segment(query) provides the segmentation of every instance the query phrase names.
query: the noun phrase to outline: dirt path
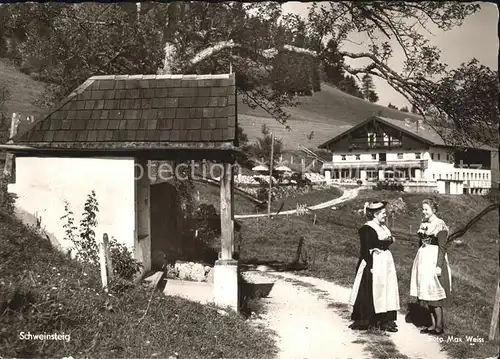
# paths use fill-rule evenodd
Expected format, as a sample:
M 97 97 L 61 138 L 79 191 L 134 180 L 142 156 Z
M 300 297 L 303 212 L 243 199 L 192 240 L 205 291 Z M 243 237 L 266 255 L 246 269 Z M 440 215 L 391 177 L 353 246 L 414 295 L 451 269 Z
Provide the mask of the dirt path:
M 342 196 L 329 201 L 328 201 L 309 207 L 310 210 L 317 210 L 326 208 L 331 207 L 336 205 L 353 199 L 357 197 L 360 188 L 355 188 L 353 189 L 348 189 L 343 192 Z M 234 215 L 235 219 L 250 218 L 263 217 L 267 217 L 269 214 L 250 214 L 248 215 Z M 297 213 L 295 208 L 294 210 L 281 211 L 281 212 L 272 214 L 273 216 L 280 215 L 288 215 Z
M 276 332 L 278 337 L 279 359 L 312 358 L 322 359 L 339 358 L 383 358 L 438 359 L 448 359 L 437 342 L 431 340 L 429 336 L 420 334 L 418 329 L 404 321 L 404 315 L 400 314 L 397 322 L 399 329 L 398 333 L 372 334 L 348 329 L 350 310 L 347 304 L 350 290 L 327 281 L 315 278 L 299 276 L 289 273 L 252 270 L 243 274 L 248 281 L 255 283 L 274 283 L 269 295 L 261 300 L 266 310 L 266 314 L 262 316 L 261 324 Z

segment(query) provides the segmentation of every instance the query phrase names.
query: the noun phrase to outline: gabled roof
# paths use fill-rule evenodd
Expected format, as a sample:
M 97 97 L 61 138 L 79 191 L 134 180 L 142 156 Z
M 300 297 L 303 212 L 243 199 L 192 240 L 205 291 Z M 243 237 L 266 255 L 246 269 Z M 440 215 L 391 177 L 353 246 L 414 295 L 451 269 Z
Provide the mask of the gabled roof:
M 446 146 L 445 142 L 439 134 L 431 127 L 422 120 L 417 125 L 417 121 L 414 120 L 404 121 L 394 119 L 385 117 L 377 117 L 387 124 L 392 125 L 397 128 L 405 131 L 413 136 L 426 141 L 430 144 L 437 146 Z
M 318 146 L 318 148 L 326 148 L 329 144 L 337 141 L 350 132 L 362 127 L 371 121 L 375 120 L 402 131 L 405 134 L 431 146 L 449 146 L 437 132 L 422 120 L 417 124 L 417 120 L 409 120 L 405 121 L 379 116 L 373 116 L 341 133 L 332 139 Z M 487 146 L 481 146 L 480 149 L 491 150 L 497 150 Z
M 416 138 L 425 143 L 431 145 L 435 144 L 430 140 L 421 136 L 419 136 L 409 131 L 409 129 L 404 126 L 406 122 L 404 121 L 394 120 L 379 116 L 372 116 L 336 136 L 330 140 L 317 147 L 321 149 L 323 148 L 327 148 L 328 145 L 337 141 L 351 132 L 366 125 L 368 123 L 374 120 L 383 123 L 387 125 L 398 129 L 410 136 Z
M 43 118 L 32 125 L 29 129 L 13 138 L 13 144 L 40 148 L 69 149 L 73 150 L 88 149 L 110 150 L 131 149 L 144 150 L 178 148 L 232 148 L 236 144 L 235 74 L 221 75 L 119 75 L 91 77 Z

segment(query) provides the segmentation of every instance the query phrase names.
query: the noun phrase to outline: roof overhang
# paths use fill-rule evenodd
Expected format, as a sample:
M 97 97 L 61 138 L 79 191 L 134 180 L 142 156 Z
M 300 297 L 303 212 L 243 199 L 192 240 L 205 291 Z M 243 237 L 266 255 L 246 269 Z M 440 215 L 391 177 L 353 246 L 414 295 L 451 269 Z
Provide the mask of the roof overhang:
M 215 144 L 183 143 L 173 143 L 169 146 L 145 148 L 144 144 L 138 143 L 125 148 L 121 142 L 120 147 L 100 146 L 103 143 L 95 143 L 95 146 L 68 148 L 66 143 L 62 148 L 43 146 L 38 147 L 13 144 L 0 145 L 0 149 L 12 153 L 18 157 L 43 157 L 66 158 L 102 158 L 106 157 L 127 158 L 144 158 L 150 160 L 173 160 L 177 159 L 182 160 L 233 160 L 243 153 L 239 148 L 227 143 Z

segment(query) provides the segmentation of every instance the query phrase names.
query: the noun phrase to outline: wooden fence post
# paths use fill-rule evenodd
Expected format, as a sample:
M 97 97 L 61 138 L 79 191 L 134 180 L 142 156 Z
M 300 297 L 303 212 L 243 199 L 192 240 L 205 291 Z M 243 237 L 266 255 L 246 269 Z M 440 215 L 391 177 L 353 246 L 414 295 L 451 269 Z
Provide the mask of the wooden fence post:
M 111 258 L 109 251 L 109 241 L 108 236 L 107 233 L 103 234 L 103 240 L 99 244 L 99 249 L 100 265 L 102 285 L 105 292 L 108 293 L 108 282 L 113 273 Z
M 113 269 L 111 253 L 111 249 L 110 248 L 108 235 L 105 233 L 103 236 L 104 247 L 105 251 L 105 255 L 108 278 L 112 278 L 114 274 Z
M 489 338 L 490 341 L 494 340 L 496 332 L 496 330 L 498 326 L 499 317 L 500 297 L 500 280 L 497 285 L 497 287 L 494 306 L 493 311 L 491 323 L 490 327 Z
M 302 235 L 299 240 L 299 244 L 298 245 L 296 254 L 295 263 L 299 263 L 303 246 L 304 242 L 304 238 Z

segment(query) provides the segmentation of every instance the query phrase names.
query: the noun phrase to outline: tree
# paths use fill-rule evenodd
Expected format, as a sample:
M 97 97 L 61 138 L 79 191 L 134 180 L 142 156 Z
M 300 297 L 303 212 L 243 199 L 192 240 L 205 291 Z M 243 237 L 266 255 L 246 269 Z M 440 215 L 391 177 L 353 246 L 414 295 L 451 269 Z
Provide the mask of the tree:
M 99 3 L 65 4 L 55 3 L 33 4 L 15 4 L 0 8 L 3 14 L 2 34 L 10 40 L 15 39 L 19 44 L 17 52 L 25 59 L 32 57 L 43 60 L 43 78 L 56 84 L 56 91 L 59 97 L 70 92 L 91 75 L 115 73 L 155 73 L 160 66 L 166 66 L 171 73 L 209 73 L 228 72 L 230 63 L 237 74 L 237 86 L 240 97 L 251 106 L 259 106 L 285 125 L 289 115 L 283 108 L 296 105 L 296 97 L 280 86 L 273 86 L 272 74 L 278 53 L 294 53 L 303 57 L 301 68 L 308 76 L 314 91 L 319 90 L 319 64 L 326 64 L 353 76 L 368 74 L 385 80 L 412 103 L 431 99 L 432 76 L 442 75 L 446 66 L 439 61 L 439 50 L 429 44 L 425 36 L 415 30 L 414 23 L 419 23 L 425 29 L 429 21 L 444 30 L 458 26 L 479 8 L 477 4 L 453 2 L 332 2 L 320 5 L 312 4 L 306 21 L 293 14 L 282 16 L 280 3 L 238 3 L 173 2 L 144 4 L 138 16 L 134 3 L 103 4 Z M 371 44 L 365 52 L 347 52 L 343 46 L 354 33 L 368 35 Z M 397 73 L 387 64 L 394 51 L 389 43 L 394 38 L 405 54 L 404 69 Z M 353 68 L 345 59 L 364 60 L 365 65 Z M 325 45 L 327 37 L 333 40 Z
M 0 143 L 4 143 L 7 141 L 10 134 L 10 122 L 5 110 L 6 102 L 11 98 L 10 93 L 6 84 L 0 81 Z
M 354 77 L 347 74 L 343 76 L 343 80 L 342 80 L 335 85 L 340 89 L 340 90 L 349 94 L 360 98 L 364 98 L 364 96 Z
M 404 112 L 409 112 L 408 108 L 409 107 L 405 106 L 401 108 L 400 107 L 399 111 Z
M 5 36 L 18 43 L 14 56 L 20 65 L 30 67 L 27 62 L 36 60 L 38 77 L 53 85 L 44 99 L 47 106 L 67 95 L 89 77 L 94 75 L 115 74 L 125 73 L 130 74 L 155 73 L 162 63 L 164 43 L 165 39 L 160 31 L 160 24 L 164 24 L 164 17 L 160 8 L 153 8 L 140 23 L 137 18 L 135 4 L 123 3 L 100 4 L 96 3 L 76 4 L 46 3 L 41 4 L 31 3 L 6 5 L 0 9 L 7 21 L 3 24 Z
M 397 111 L 398 107 L 394 105 L 393 106 L 390 102 L 387 107 L 389 108 L 396 109 Z
M 374 90 L 375 90 L 375 86 L 373 83 L 373 78 L 369 74 L 365 74 L 362 79 L 362 85 L 361 92 L 363 95 L 363 97 L 371 102 L 375 102 L 378 101 L 378 96 Z
M 238 124 L 237 127 L 237 134 L 239 145 L 240 147 L 244 147 L 247 146 L 249 140 L 247 134 L 245 133 L 244 132 L 242 127 Z
M 427 120 L 445 140 L 449 144 L 458 147 L 471 147 L 475 148 L 485 145 L 498 148 L 499 138 L 499 117 L 498 100 L 500 92 L 498 78 L 498 72 L 480 64 L 475 58 L 467 63 L 463 63 L 459 68 L 447 72 L 445 76 L 432 85 L 433 99 L 419 104 L 419 108 Z
M 261 130 L 262 137 L 258 138 L 252 149 L 254 157 L 260 161 L 261 157 L 267 165 L 270 163 L 272 142 L 272 136 L 270 131 L 268 127 L 263 123 Z M 284 142 L 280 139 L 275 137 L 274 141 L 273 154 L 273 163 L 277 161 L 282 153 Z
M 379 99 L 379 98 L 375 91 L 371 91 L 369 94 L 368 99 L 370 102 L 374 103 L 378 101 Z

